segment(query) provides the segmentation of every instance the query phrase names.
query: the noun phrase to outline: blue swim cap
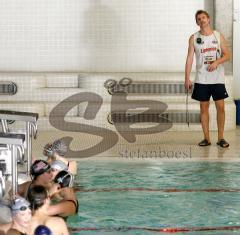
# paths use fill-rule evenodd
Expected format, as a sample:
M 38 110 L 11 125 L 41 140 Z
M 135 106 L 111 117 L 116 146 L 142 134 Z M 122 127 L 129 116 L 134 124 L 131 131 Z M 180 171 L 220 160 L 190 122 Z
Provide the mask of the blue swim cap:
M 53 234 L 49 228 L 47 226 L 43 225 L 39 225 L 35 230 L 34 235 L 53 235 Z

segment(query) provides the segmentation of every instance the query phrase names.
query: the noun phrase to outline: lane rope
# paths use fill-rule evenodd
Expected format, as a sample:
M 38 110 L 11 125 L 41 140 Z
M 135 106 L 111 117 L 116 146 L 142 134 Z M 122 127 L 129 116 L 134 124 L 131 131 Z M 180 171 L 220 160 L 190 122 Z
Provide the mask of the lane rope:
M 93 192 L 115 192 L 120 191 L 118 192 L 135 191 L 140 191 L 159 192 L 175 193 L 182 192 L 206 192 L 210 193 L 225 192 L 240 192 L 240 189 L 233 189 L 215 188 L 197 189 L 186 189 L 168 188 L 164 189 L 150 188 L 144 188 L 140 187 L 134 188 L 102 188 L 96 189 L 98 188 L 86 189 L 78 187 L 76 187 L 74 188 L 75 192 L 80 192 L 84 193 Z
M 72 227 L 68 229 L 72 232 L 87 231 L 122 231 L 139 230 L 150 231 L 154 232 L 169 233 L 188 232 L 201 231 L 227 231 L 240 230 L 240 226 L 221 226 L 219 227 L 184 227 L 171 227 L 159 228 L 139 227 L 113 227 L 105 228 L 85 227 Z

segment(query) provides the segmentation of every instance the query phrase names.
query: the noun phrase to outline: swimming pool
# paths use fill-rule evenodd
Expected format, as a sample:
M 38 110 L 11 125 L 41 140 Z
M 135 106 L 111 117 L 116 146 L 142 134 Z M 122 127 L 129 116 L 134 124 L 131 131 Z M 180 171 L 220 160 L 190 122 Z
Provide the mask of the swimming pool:
M 76 191 L 80 206 L 78 216 L 73 216 L 68 219 L 68 226 L 72 228 L 71 234 L 158 234 L 167 234 L 178 232 L 175 234 L 240 234 L 240 163 L 208 162 L 166 162 L 162 163 L 158 161 L 121 161 L 112 159 L 111 161 L 102 160 L 87 160 L 79 162 L 78 171 L 78 175 L 76 179 Z

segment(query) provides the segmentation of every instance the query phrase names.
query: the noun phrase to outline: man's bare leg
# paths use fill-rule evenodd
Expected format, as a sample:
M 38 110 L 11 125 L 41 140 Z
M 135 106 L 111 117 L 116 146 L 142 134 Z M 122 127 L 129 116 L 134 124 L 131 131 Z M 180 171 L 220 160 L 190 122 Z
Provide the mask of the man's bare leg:
M 219 142 L 222 138 L 223 139 L 224 126 L 225 122 L 225 110 L 224 101 L 223 99 L 221 100 L 215 101 L 215 104 L 217 112 L 217 118 L 218 134 L 218 140 Z
M 210 144 L 209 128 L 209 108 L 210 102 L 208 101 L 201 101 L 200 104 L 200 114 L 202 127 L 204 135 L 204 139 L 206 139 Z

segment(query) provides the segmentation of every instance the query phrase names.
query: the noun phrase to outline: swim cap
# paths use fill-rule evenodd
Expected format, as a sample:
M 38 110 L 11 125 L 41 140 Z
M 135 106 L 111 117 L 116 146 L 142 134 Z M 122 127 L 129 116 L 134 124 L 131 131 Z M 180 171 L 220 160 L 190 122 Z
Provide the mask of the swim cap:
M 50 167 L 49 163 L 43 160 L 36 160 L 31 166 L 30 173 L 32 176 L 34 180 L 37 176 L 38 176 L 46 172 L 50 169 Z
M 34 234 L 35 235 L 53 235 L 51 231 L 47 226 L 43 225 L 40 225 L 35 229 Z
M 68 171 L 62 170 L 64 171 L 60 171 L 56 176 L 54 180 L 54 182 L 59 184 L 61 187 L 62 188 L 72 186 L 73 177 Z
M 50 157 L 54 155 L 54 153 L 58 154 L 60 156 L 64 156 L 67 152 L 67 147 L 66 145 L 62 140 L 58 139 L 57 141 L 56 139 L 53 143 L 49 143 L 45 145 L 43 152 L 44 155 Z
M 52 144 L 53 143 L 47 143 L 44 147 L 43 151 L 43 155 L 46 156 L 52 156 L 53 155 Z
M 26 209 L 30 208 L 30 204 L 26 199 L 21 197 L 18 197 L 12 201 L 10 205 L 11 211 L 12 209 L 12 214 L 14 215 L 21 211 L 25 211 Z
M 63 156 L 67 153 L 67 147 L 66 145 L 62 140 L 58 139 L 59 140 L 55 140 L 52 145 L 53 152 L 56 152 L 58 155 Z
M 59 160 L 55 160 L 51 165 L 51 169 L 58 170 L 59 171 L 66 170 L 69 168 L 67 166 L 63 161 Z

